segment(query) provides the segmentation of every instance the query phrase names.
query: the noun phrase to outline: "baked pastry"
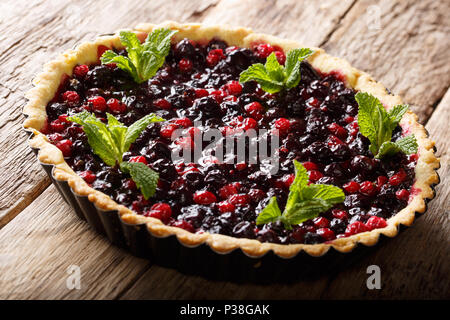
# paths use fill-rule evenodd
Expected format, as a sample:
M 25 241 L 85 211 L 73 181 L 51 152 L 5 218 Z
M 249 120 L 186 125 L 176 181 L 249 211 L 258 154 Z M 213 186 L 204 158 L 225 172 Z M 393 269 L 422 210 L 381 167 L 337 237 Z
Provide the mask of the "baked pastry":
M 381 234 L 392 237 L 397 234 L 400 225 L 412 225 L 416 212 L 423 213 L 426 208 L 425 200 L 434 197 L 433 185 L 440 181 L 435 170 L 440 165 L 434 154 L 434 145 L 414 113 L 406 110 L 399 97 L 392 94 L 368 75 L 350 66 L 346 61 L 328 55 L 320 48 L 303 49 L 295 42 L 253 32 L 248 29 L 167 22 L 160 25 L 142 24 L 132 30 L 143 45 L 135 44 L 130 32 L 100 37 L 95 42 L 84 43 L 45 65 L 44 70 L 34 81 L 34 87 L 27 95 L 25 128 L 34 132 L 29 145 L 38 150 L 40 163 L 53 165 L 52 177 L 58 181 L 66 181 L 75 194 L 86 197 L 102 211 L 117 210 L 123 222 L 131 225 L 146 224 L 149 232 L 156 237 L 175 235 L 181 243 L 189 247 L 207 243 L 215 252 L 226 253 L 238 248 L 249 256 L 259 257 L 271 250 L 278 256 L 291 258 L 303 250 L 311 256 L 322 256 L 332 247 L 341 252 L 349 252 L 359 243 L 373 246 Z M 225 163 L 207 154 L 194 164 L 172 160 L 173 150 L 194 148 L 195 136 L 217 128 L 225 136 L 241 135 L 251 129 L 268 129 L 268 135 L 279 137 L 279 170 L 267 173 L 262 162 L 249 165 L 249 160 L 238 162 L 236 151 L 228 154 L 232 162 Z M 90 137 L 87 129 L 111 134 L 108 146 L 98 146 L 104 137 Z M 332 200 L 319 191 L 324 185 L 337 192 Z M 383 124 L 363 123 L 374 119 L 376 111 Z M 172 135 L 178 128 L 185 136 L 174 139 Z M 164 37 L 173 41 L 164 53 Z M 371 110 L 364 117 L 364 107 Z M 194 121 L 201 121 L 201 126 L 194 126 Z

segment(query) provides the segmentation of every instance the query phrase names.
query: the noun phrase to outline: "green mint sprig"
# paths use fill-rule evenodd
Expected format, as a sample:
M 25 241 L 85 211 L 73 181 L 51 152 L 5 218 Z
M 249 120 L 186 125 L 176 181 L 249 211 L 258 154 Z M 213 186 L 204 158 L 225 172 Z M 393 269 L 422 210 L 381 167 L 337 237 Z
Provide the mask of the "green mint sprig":
M 275 53 L 272 52 L 267 58 L 265 65 L 258 63 L 251 65 L 248 69 L 241 72 L 239 81 L 242 83 L 250 81 L 254 81 L 258 82 L 263 90 L 269 93 L 274 93 L 297 86 L 300 81 L 301 76 L 300 73 L 300 63 L 314 53 L 314 51 L 308 48 L 303 48 L 299 49 L 294 49 L 288 52 L 286 60 L 285 66 L 280 65 L 276 57 Z
M 286 229 L 291 229 L 293 225 L 299 224 L 307 220 L 317 217 L 319 213 L 327 211 L 336 204 L 345 201 L 345 194 L 340 188 L 332 185 L 320 184 L 308 184 L 309 177 L 307 171 L 302 164 L 294 159 L 295 174 L 295 178 L 290 187 L 285 209 L 282 213 L 278 205 L 276 197 L 272 197 L 267 205 L 259 214 L 256 220 L 256 225 L 279 221 L 283 223 Z
M 164 64 L 165 58 L 169 53 L 171 42 L 171 37 L 179 31 L 162 28 L 151 31 L 142 45 L 134 32 L 124 31 L 120 31 L 120 40 L 128 53 L 128 57 L 119 55 L 111 50 L 104 52 L 100 59 L 103 64 L 115 63 L 117 67 L 129 73 L 137 83 L 141 83 L 153 77 L 159 69 Z
M 359 92 L 354 96 L 359 106 L 358 115 L 358 123 L 361 134 L 368 138 L 371 143 L 369 149 L 376 158 L 380 158 L 400 152 L 407 154 L 412 154 L 417 152 L 418 145 L 415 136 L 411 135 L 401 138 L 394 142 L 391 141 L 392 137 L 392 133 L 399 123 L 403 116 L 407 111 L 409 105 L 397 105 L 387 112 L 379 100 L 375 97 L 367 93 Z
M 106 124 L 99 120 L 94 114 L 85 111 L 68 117 L 67 120 L 74 122 L 82 126 L 93 152 L 99 156 L 107 165 L 113 167 L 119 165 L 122 171 L 130 174 L 133 180 L 140 189 L 145 199 L 150 198 L 154 194 L 159 177 L 158 173 L 154 171 L 142 163 L 122 162 L 123 155 L 130 147 L 140 134 L 150 123 L 164 121 L 166 120 L 153 114 L 149 114 L 138 120 L 128 127 L 119 121 L 112 115 L 107 112 L 107 122 Z

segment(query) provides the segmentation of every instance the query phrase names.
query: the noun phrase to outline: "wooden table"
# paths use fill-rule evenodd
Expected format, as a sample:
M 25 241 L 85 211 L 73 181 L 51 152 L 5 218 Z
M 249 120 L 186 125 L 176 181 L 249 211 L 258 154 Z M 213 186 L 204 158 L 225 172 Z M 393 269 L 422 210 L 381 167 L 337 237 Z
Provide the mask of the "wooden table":
M 0 298 L 42 299 L 139 299 L 143 298 L 170 299 L 250 298 L 257 299 L 374 298 L 450 298 L 449 229 L 449 185 L 450 107 L 450 2 L 429 0 L 401 1 L 329 0 L 325 1 L 213 0 L 188 1 L 159 0 L 146 1 L 132 0 L 48 1 L 2 0 L 0 7 L 0 109 L 0 160 L 3 178 L 0 187 Z M 442 181 L 436 189 L 438 195 L 429 205 L 428 211 L 412 227 L 348 268 L 314 280 L 288 284 L 262 285 L 211 281 L 200 277 L 187 276 L 135 257 L 109 243 L 78 219 L 52 186 L 27 145 L 21 112 L 25 102 L 24 93 L 31 87 L 31 80 L 46 61 L 81 42 L 141 22 L 160 22 L 168 19 L 185 22 L 225 23 L 250 27 L 255 30 L 295 39 L 307 46 L 320 46 L 337 56 L 348 59 L 355 67 L 367 71 L 410 104 L 435 141 L 442 166 L 439 171 Z M 381 267 L 382 290 L 368 290 L 366 286 L 366 267 L 374 264 Z M 70 265 L 79 265 L 81 272 L 81 289 L 69 290 L 66 285 Z

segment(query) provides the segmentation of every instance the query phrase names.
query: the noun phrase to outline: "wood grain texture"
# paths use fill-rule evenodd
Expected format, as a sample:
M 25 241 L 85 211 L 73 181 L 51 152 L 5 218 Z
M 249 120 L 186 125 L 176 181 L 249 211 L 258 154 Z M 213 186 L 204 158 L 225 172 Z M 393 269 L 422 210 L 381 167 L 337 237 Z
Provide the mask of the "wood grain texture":
M 0 299 L 88 299 L 92 298 L 111 299 L 117 296 L 149 267 L 150 261 L 139 259 L 116 247 L 111 246 L 107 239 L 95 233 L 87 224 L 76 217 L 72 210 L 61 198 L 54 188 L 50 186 L 36 200 L 0 231 Z M 67 271 L 70 265 L 80 266 L 81 275 L 80 289 L 69 290 L 66 285 L 67 278 L 71 275 Z
M 448 89 L 450 82 L 450 2 L 429 0 L 421 1 L 399 1 L 385 0 L 377 1 L 361 0 L 356 3 L 342 21 L 330 38 L 325 42 L 324 47 L 330 53 L 346 59 L 355 67 L 365 71 L 381 82 L 394 93 L 402 96 L 405 103 L 409 103 L 414 111 L 419 115 L 420 121 L 424 124 L 431 114 L 435 105 Z
M 93 39 L 101 34 L 110 33 L 120 28 L 128 28 L 144 21 L 161 22 L 168 19 L 180 21 L 194 21 L 201 18 L 218 0 L 180 1 L 152 1 L 143 6 L 141 1 L 67 1 L 63 0 L 27 2 L 10 0 L 0 3 L 0 58 L 2 65 L 0 76 L 0 148 L 1 154 L 0 165 L 3 169 L 4 184 L 2 184 L 0 195 L 0 228 L 10 221 L 13 217 L 33 201 L 50 183 L 26 143 L 27 136 L 22 127 L 23 120 L 22 109 L 26 101 L 24 97 L 25 92 L 30 89 L 32 80 L 36 74 L 42 70 L 43 64 L 64 51 L 73 47 L 81 42 Z M 176 10 L 166 10 L 170 7 L 178 8 Z
M 0 73 L 0 149 L 4 180 L 0 190 L 0 229 L 0 251 L 0 298 L 82 299 L 86 298 L 159 299 L 245 299 L 390 298 L 450 298 L 448 274 L 449 268 L 449 184 L 444 178 L 449 174 L 448 155 L 450 133 L 446 122 L 450 115 L 450 92 L 439 103 L 427 126 L 442 158 L 442 167 L 439 172 L 443 181 L 437 188 L 438 197 L 430 203 L 429 210 L 410 228 L 397 237 L 389 240 L 373 254 L 335 275 L 288 285 L 246 285 L 215 281 L 184 275 L 176 271 L 153 265 L 148 261 L 139 259 L 113 246 L 77 218 L 52 187 L 25 142 L 26 136 L 21 128 L 23 120 L 21 111 L 25 101 L 22 94 L 30 88 L 30 81 L 46 61 L 81 42 L 143 21 L 160 22 L 164 20 L 218 22 L 251 27 L 255 30 L 295 39 L 306 45 L 323 45 L 334 55 L 346 58 L 355 66 L 370 73 L 396 93 L 403 95 L 425 123 L 450 84 L 449 3 L 444 1 L 345 1 L 329 0 L 320 2 L 251 0 L 148 1 L 76 1 L 62 0 L 29 2 L 8 0 L 0 3 L 0 55 L 2 66 Z M 382 290 L 366 290 L 366 267 L 372 264 L 380 265 L 382 273 Z M 73 264 L 80 265 L 82 274 L 81 290 L 68 290 L 65 284 L 67 267 Z M 376 4 L 380 11 L 380 30 L 368 30 L 368 10 L 374 10 Z
M 206 23 L 226 23 L 238 26 L 244 26 L 252 28 L 256 31 L 296 40 L 304 46 L 318 46 L 334 29 L 337 23 L 351 7 L 355 1 L 351 0 L 329 0 L 317 2 L 313 1 L 297 1 L 283 0 L 279 1 L 267 0 L 249 0 L 245 1 L 237 0 L 222 1 L 210 11 L 203 21 Z

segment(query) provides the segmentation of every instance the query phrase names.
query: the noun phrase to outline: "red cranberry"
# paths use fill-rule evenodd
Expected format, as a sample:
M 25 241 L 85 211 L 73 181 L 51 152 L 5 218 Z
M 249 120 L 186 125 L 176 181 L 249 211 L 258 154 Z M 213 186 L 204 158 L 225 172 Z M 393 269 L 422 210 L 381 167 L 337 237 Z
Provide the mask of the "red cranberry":
M 196 98 L 200 98 L 205 97 L 209 95 L 209 92 L 205 89 L 195 89 L 195 94 Z
M 373 196 L 377 193 L 377 189 L 373 183 L 369 181 L 365 181 L 360 184 L 360 192 L 365 195 L 369 196 Z
M 389 179 L 385 176 L 378 176 L 377 179 L 377 187 L 379 188 L 385 184 L 388 180 Z
M 219 195 L 222 199 L 226 199 L 232 195 L 237 194 L 238 192 L 237 188 L 232 184 L 230 184 L 223 186 L 219 191 Z
M 57 143 L 56 146 L 57 147 L 62 151 L 64 157 L 70 157 L 72 153 L 72 144 L 73 144 L 71 140 L 65 139 L 66 140 L 62 140 Z
M 389 178 L 389 184 L 392 186 L 396 186 L 402 183 L 406 177 L 406 173 L 402 170 L 401 170 Z
M 194 146 L 194 140 L 190 137 L 179 137 L 175 142 L 175 143 L 184 149 L 188 150 L 193 148 Z
M 225 58 L 224 54 L 222 49 L 212 49 L 208 54 L 206 58 L 207 63 L 209 67 L 213 67 L 221 60 Z
M 244 205 L 249 203 L 250 201 L 249 196 L 246 194 L 235 194 L 231 196 L 230 196 L 228 200 L 228 202 L 234 205 Z
M 403 189 L 396 191 L 396 196 L 398 200 L 403 201 L 408 201 L 410 195 L 409 191 L 406 190 L 406 189 Z
M 191 127 L 193 125 L 191 120 L 188 118 L 179 118 L 172 121 L 179 126 L 186 128 Z
M 275 55 L 280 65 L 284 65 L 286 60 L 286 57 L 284 53 L 280 51 L 275 51 Z
M 173 133 L 177 128 L 178 130 L 178 125 L 169 123 L 163 126 L 160 131 L 160 135 L 165 138 L 167 139 L 171 139 Z
M 65 127 L 65 122 L 63 122 L 59 119 L 56 119 L 50 123 L 50 127 L 52 131 L 59 132 L 60 132 L 64 131 Z
M 144 214 L 146 216 L 155 218 L 159 219 L 163 222 L 167 222 L 170 218 L 172 214 L 171 206 L 165 203 L 156 203 L 151 207 L 149 211 Z
M 344 119 L 344 121 L 348 124 L 353 122 L 354 121 L 354 117 L 350 116 L 346 116 Z
M 306 170 L 310 171 L 313 170 L 318 170 L 318 167 L 315 163 L 311 162 L 304 162 L 302 163 Z
M 85 76 L 89 71 L 89 67 L 86 65 L 78 65 L 74 67 L 73 72 L 74 76 L 80 79 L 85 77 Z
M 235 210 L 235 205 L 232 204 L 227 201 L 222 201 L 223 202 L 219 202 L 217 205 L 218 208 L 221 213 L 230 212 L 234 212 Z
M 248 193 L 249 196 L 254 203 L 257 203 L 263 199 L 266 195 L 266 194 L 263 190 L 254 188 L 252 189 L 250 189 Z
M 211 192 L 207 191 L 198 191 L 194 194 L 193 198 L 194 202 L 195 202 L 198 204 L 207 205 L 216 202 L 217 200 L 216 196 Z
M 123 113 L 127 110 L 127 108 L 126 104 L 121 103 L 118 99 L 112 98 L 107 101 L 107 105 L 109 109 L 112 113 L 118 114 Z
M 360 189 L 360 184 L 357 182 L 355 181 L 351 181 L 343 185 L 344 190 L 348 193 L 351 194 L 358 192 Z
M 360 221 L 356 221 L 346 227 L 345 234 L 347 236 L 349 236 L 363 232 L 364 232 L 369 230 L 365 224 Z
M 274 48 L 269 44 L 260 44 L 255 48 L 255 52 L 258 57 L 262 59 L 264 59 L 268 57 L 274 50 Z
M 253 102 L 248 104 L 244 106 L 244 108 L 247 113 L 252 117 L 257 120 L 259 120 L 263 117 L 264 109 L 262 105 L 258 102 Z
M 313 170 L 309 172 L 309 179 L 311 182 L 315 182 L 319 180 L 319 179 L 323 177 L 323 175 L 320 171 L 314 170 Z
M 161 109 L 167 110 L 171 108 L 171 103 L 165 99 L 158 99 L 153 102 L 154 106 L 155 106 Z
M 332 212 L 333 217 L 335 217 L 335 218 L 343 220 L 348 218 L 348 215 L 346 211 L 345 210 L 333 209 Z
M 346 138 L 347 135 L 347 131 L 341 126 L 336 123 L 333 123 L 328 126 L 329 131 L 338 137 L 342 139 Z
M 53 134 L 48 135 L 49 140 L 53 142 L 59 141 L 63 139 L 63 136 L 61 134 L 57 133 L 53 133 Z
M 234 81 L 230 81 L 226 84 L 225 84 L 224 88 L 228 93 L 228 94 L 236 96 L 240 95 L 242 91 L 242 85 L 237 81 L 232 80 Z
M 247 164 L 244 162 L 240 163 L 235 164 L 235 166 L 236 170 L 241 171 L 246 169 L 247 168 Z
M 194 228 L 189 222 L 182 220 L 178 220 L 174 222 L 173 221 L 172 226 L 184 229 L 185 230 L 190 232 L 194 232 Z
M 145 157 L 143 156 L 134 156 L 129 159 L 129 162 L 134 162 L 134 163 L 138 162 L 142 163 L 147 164 L 147 161 Z
M 318 228 L 325 228 L 329 226 L 329 220 L 323 217 L 317 217 L 313 219 L 313 221 L 314 225 Z
M 222 90 L 215 90 L 211 92 L 210 95 L 211 96 L 216 100 L 216 102 L 220 104 L 224 99 L 227 95 L 228 94 L 224 91 Z
M 92 171 L 88 170 L 84 171 L 79 173 L 80 178 L 81 176 L 88 184 L 92 183 L 96 180 L 96 176 Z
M 192 71 L 193 67 L 193 64 L 191 60 L 184 58 L 179 61 L 178 66 L 181 72 L 187 73 Z
M 366 223 L 366 225 L 369 230 L 371 230 L 379 228 L 383 228 L 387 226 L 387 223 L 385 219 L 377 216 L 371 216 Z
M 106 101 L 103 97 L 99 96 L 95 96 L 88 99 L 88 102 L 93 105 L 92 106 L 93 111 L 98 112 L 102 112 L 106 111 L 107 107 Z
M 283 176 L 282 180 L 285 186 L 285 187 L 289 188 L 293 182 L 295 178 L 295 175 L 293 174 L 290 174 Z
M 328 228 L 321 228 L 316 231 L 316 233 L 319 235 L 326 241 L 330 241 L 336 238 L 334 231 Z
M 64 101 L 73 104 L 75 104 L 79 102 L 80 98 L 77 92 L 73 91 L 67 91 L 63 93 L 62 97 Z
M 279 130 L 281 135 L 286 135 L 290 127 L 290 122 L 288 119 L 284 118 L 280 118 L 275 121 L 275 128 Z

